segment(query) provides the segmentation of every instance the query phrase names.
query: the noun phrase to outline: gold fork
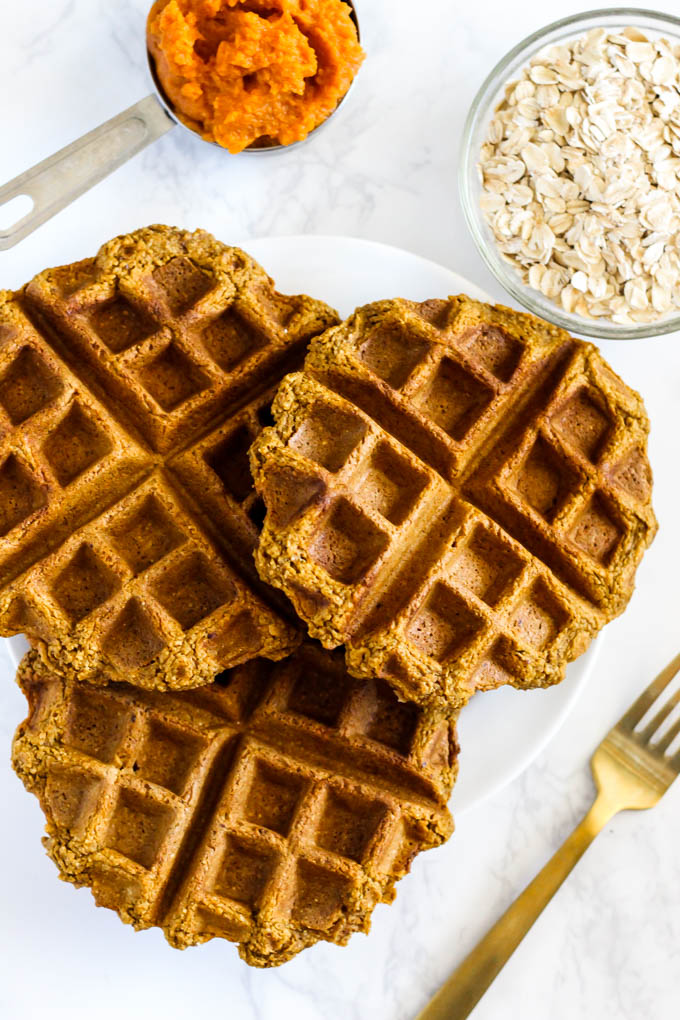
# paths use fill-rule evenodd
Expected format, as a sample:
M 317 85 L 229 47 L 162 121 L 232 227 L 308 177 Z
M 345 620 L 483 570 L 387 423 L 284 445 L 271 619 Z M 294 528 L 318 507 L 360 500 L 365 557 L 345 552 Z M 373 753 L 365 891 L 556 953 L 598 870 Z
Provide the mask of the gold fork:
M 420 1014 L 416 1020 L 463 1020 L 468 1016 L 596 836 L 618 811 L 651 808 L 657 803 L 680 772 L 680 751 L 669 757 L 666 752 L 680 732 L 680 719 L 654 744 L 652 739 L 680 700 L 680 690 L 669 696 L 647 725 L 636 732 L 636 728 L 680 669 L 679 653 L 637 699 L 604 739 L 593 755 L 591 765 L 598 792 L 592 807 L 563 845 L 466 958 Z

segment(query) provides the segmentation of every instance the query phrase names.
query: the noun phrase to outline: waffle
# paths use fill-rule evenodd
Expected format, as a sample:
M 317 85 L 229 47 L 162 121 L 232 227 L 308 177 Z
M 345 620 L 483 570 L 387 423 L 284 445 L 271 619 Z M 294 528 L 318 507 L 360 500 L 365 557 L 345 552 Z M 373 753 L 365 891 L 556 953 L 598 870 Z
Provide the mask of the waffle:
M 477 688 L 546 686 L 562 679 L 567 662 L 581 653 L 601 627 L 624 608 L 632 592 L 635 570 L 657 527 L 650 502 L 651 475 L 646 452 L 648 421 L 640 397 L 621 382 L 593 347 L 532 316 L 460 298 L 416 304 L 398 300 L 368 305 L 312 343 L 303 371 L 285 378 L 272 407 L 276 425 L 263 431 L 250 451 L 255 483 L 268 511 L 255 560 L 261 577 L 287 594 L 314 637 L 330 648 L 344 644 L 350 673 L 387 678 L 404 700 L 460 707 Z
M 444 842 L 454 828 L 446 805 L 456 773 L 457 751 L 454 723 L 440 714 L 399 702 L 385 682 L 360 683 L 347 676 L 342 659 L 308 643 L 282 664 L 258 658 L 221 675 L 212 685 L 185 692 L 148 691 L 125 684 L 84 685 L 51 672 L 34 651 L 27 654 L 17 676 L 29 700 L 29 717 L 18 729 L 13 748 L 13 765 L 27 788 L 38 796 L 47 820 L 45 844 L 63 879 L 92 889 L 98 905 L 109 907 L 137 928 L 161 927 L 171 945 L 181 949 L 217 937 L 240 943 L 240 955 L 253 966 L 276 966 L 320 939 L 344 945 L 354 931 L 368 931 L 374 905 L 394 899 L 395 887 L 417 853 Z
M 300 642 L 299 628 L 282 598 L 259 582 L 251 557 L 263 513 L 250 478 L 247 450 L 267 417 L 274 383 L 301 359 L 310 337 L 338 319 L 332 309 L 308 297 L 282 297 L 260 267 L 242 251 L 224 246 L 205 233 L 155 226 L 109 242 L 94 259 L 41 273 L 20 292 L 0 294 L 0 634 L 26 632 L 55 667 L 91 681 L 102 673 L 145 687 L 179 687 L 211 682 L 217 673 L 257 654 L 280 659 Z

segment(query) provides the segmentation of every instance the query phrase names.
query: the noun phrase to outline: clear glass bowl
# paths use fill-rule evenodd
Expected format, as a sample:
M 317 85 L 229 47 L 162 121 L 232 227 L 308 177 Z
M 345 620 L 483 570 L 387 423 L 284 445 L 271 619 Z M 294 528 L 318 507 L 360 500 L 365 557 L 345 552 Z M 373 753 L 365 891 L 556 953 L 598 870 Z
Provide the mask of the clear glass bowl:
M 481 181 L 477 165 L 481 147 L 486 137 L 488 125 L 509 81 L 515 79 L 536 53 L 544 47 L 576 38 L 597 27 L 619 28 L 635 27 L 647 32 L 652 39 L 663 36 L 680 43 L 680 18 L 641 9 L 623 7 L 596 10 L 568 17 L 553 23 L 529 36 L 511 50 L 496 66 L 484 82 L 474 100 L 465 125 L 459 176 L 459 184 L 464 215 L 479 250 L 486 263 L 506 291 L 531 312 L 572 332 L 603 339 L 631 339 L 662 335 L 680 329 L 680 310 L 651 323 L 628 325 L 620 325 L 604 318 L 587 318 L 567 312 L 560 306 L 524 282 L 515 268 L 503 258 L 480 207 Z

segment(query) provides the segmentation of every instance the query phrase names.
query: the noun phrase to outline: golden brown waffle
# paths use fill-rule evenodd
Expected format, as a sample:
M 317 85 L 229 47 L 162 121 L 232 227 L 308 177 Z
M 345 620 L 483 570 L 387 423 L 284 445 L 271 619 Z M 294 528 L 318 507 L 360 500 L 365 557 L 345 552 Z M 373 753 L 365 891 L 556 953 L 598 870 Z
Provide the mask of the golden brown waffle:
M 211 682 L 217 672 L 257 654 L 280 659 L 300 641 L 297 626 L 282 615 L 283 600 L 260 583 L 251 560 L 262 512 L 250 480 L 247 450 L 266 417 L 273 386 L 288 368 L 300 363 L 309 338 L 338 320 L 331 308 L 310 298 L 280 296 L 262 269 L 242 251 L 222 245 L 206 233 L 155 226 L 109 242 L 94 259 L 39 274 L 22 292 L 0 294 L 0 633 L 26 632 L 57 667 L 91 680 L 102 671 L 136 685 L 179 687 Z
M 100 687 L 80 684 L 51 673 L 34 651 L 25 657 L 17 676 L 29 700 L 29 717 L 16 733 L 12 764 L 28 789 L 38 796 L 47 819 L 46 847 L 64 879 L 91 888 L 99 905 L 112 908 L 136 928 L 161 927 L 171 945 L 182 948 L 219 937 L 240 943 L 240 955 L 253 966 L 276 966 L 319 939 L 344 944 L 354 931 L 367 931 L 375 904 L 393 899 L 395 886 L 419 851 L 441 844 L 454 828 L 446 804 L 456 775 L 457 753 L 454 724 L 437 713 L 399 702 L 384 682 L 358 683 L 347 676 L 342 658 L 307 644 L 293 657 L 277 665 L 260 658 L 232 670 L 207 687 L 182 693 L 146 691 L 119 683 Z
M 268 510 L 256 558 L 261 578 L 285 591 L 314 636 L 330 647 L 346 644 L 348 666 L 354 675 L 386 677 L 404 699 L 453 705 L 464 703 L 473 691 L 509 683 L 519 687 L 549 685 L 561 679 L 567 662 L 582 652 L 599 629 L 624 608 L 632 592 L 635 570 L 657 527 L 650 502 L 651 475 L 646 452 L 648 422 L 641 399 L 615 376 L 595 348 L 536 318 L 461 298 L 417 304 L 399 300 L 369 305 L 312 343 L 303 372 L 284 379 L 273 406 L 276 427 L 265 429 L 250 451 L 256 485 Z

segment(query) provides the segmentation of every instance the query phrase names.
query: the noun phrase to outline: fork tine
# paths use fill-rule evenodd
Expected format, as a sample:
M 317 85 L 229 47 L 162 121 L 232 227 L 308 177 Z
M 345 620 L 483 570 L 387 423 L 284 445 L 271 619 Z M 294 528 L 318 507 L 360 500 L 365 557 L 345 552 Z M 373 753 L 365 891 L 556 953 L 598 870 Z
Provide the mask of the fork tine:
M 680 733 L 680 720 L 677 720 L 659 742 L 653 745 L 653 750 L 659 753 L 664 754 L 673 741 Z M 675 699 L 676 703 L 680 700 L 680 696 Z
M 680 669 L 680 654 L 678 654 L 659 674 L 624 714 L 617 725 L 621 727 L 632 731 Z
M 644 743 L 650 742 L 650 740 L 673 710 L 680 702 L 680 689 L 669 698 L 646 726 L 638 734 L 639 739 Z M 661 747 L 661 743 L 655 744 L 655 748 Z

